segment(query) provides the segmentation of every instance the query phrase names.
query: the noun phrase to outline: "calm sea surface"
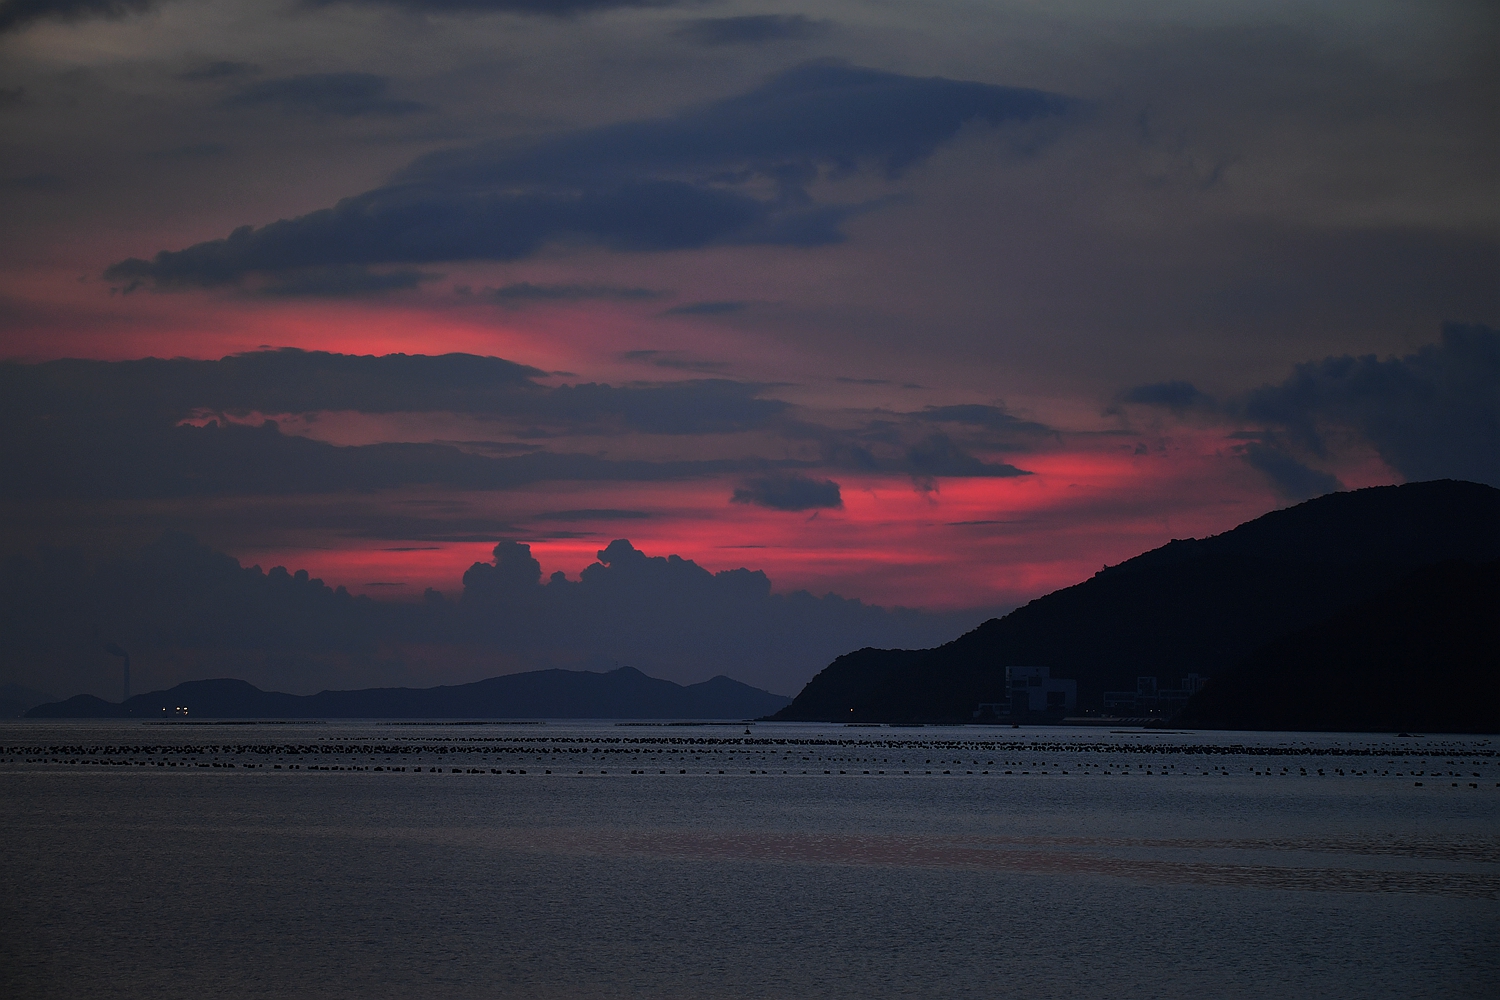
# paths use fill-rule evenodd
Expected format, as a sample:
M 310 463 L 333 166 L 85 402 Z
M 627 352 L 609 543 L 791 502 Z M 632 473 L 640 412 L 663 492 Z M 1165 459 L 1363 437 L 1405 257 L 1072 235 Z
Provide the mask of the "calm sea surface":
M 961 728 L 628 725 L 164 724 L 0 723 L 0 994 L 7 998 L 210 997 L 615 998 L 1144 997 L 1492 997 L 1500 995 L 1500 761 L 1492 738 Z

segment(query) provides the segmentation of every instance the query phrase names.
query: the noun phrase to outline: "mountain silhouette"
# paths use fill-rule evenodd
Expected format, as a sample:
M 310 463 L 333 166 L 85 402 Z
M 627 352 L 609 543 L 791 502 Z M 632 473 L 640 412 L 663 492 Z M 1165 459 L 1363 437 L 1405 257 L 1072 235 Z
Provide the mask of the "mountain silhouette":
M 537 718 L 748 719 L 782 708 L 790 700 L 722 676 L 687 686 L 648 676 L 629 666 L 602 673 L 553 669 L 505 675 L 467 684 L 426 688 L 384 688 L 321 692 L 307 697 L 263 690 L 239 679 L 189 681 L 171 689 L 139 695 L 119 704 L 81 694 L 65 701 L 36 706 L 26 713 L 27 718 L 176 718 L 181 716 L 230 719 L 369 718 Z
M 37 705 L 54 701 L 55 697 L 22 685 L 7 683 L 0 685 L 0 718 L 12 718 L 24 716 L 25 711 Z
M 1194 728 L 1306 731 L 1413 731 L 1479 733 L 1500 732 L 1500 561 L 1486 564 L 1449 563 L 1417 570 L 1393 588 L 1341 611 L 1323 621 L 1263 646 L 1194 696 L 1170 724 Z
M 1079 709 L 1101 709 L 1105 691 L 1134 689 L 1137 676 L 1154 676 L 1167 686 L 1191 672 L 1212 677 L 1238 665 L 1261 646 L 1306 628 L 1393 587 L 1420 567 L 1447 562 L 1480 563 L 1500 559 L 1500 490 L 1481 484 L 1444 480 L 1332 494 L 1268 514 L 1214 537 L 1174 541 L 1098 573 L 1081 584 L 1048 594 L 945 645 L 929 650 L 862 649 L 839 657 L 814 678 L 774 720 L 901 722 L 970 720 L 979 703 L 1005 701 L 1005 667 L 1036 664 L 1077 682 Z

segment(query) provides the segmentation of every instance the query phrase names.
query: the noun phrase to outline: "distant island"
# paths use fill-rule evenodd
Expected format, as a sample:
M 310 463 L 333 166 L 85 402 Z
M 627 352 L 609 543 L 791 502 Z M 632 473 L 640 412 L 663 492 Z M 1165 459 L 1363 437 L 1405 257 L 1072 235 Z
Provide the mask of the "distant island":
M 1096 574 L 1088 581 L 1044 596 L 941 647 L 923 650 L 863 649 L 838 657 L 771 720 L 866 722 L 1056 722 L 1066 716 L 1151 718 L 1201 728 L 1397 731 L 1500 732 L 1500 598 L 1495 589 L 1500 556 L 1500 490 L 1479 483 L 1436 481 L 1331 494 L 1265 515 L 1215 537 L 1175 541 Z
M 500 676 L 468 684 L 420 688 L 382 688 L 322 692 L 306 696 L 264 691 L 242 680 L 220 679 L 185 682 L 167 690 L 138 695 L 118 704 L 87 694 L 34 707 L 25 713 L 26 718 L 259 719 L 499 719 L 750 719 L 777 711 L 792 700 L 722 676 L 687 686 L 649 676 L 629 666 L 602 673 L 551 669 Z

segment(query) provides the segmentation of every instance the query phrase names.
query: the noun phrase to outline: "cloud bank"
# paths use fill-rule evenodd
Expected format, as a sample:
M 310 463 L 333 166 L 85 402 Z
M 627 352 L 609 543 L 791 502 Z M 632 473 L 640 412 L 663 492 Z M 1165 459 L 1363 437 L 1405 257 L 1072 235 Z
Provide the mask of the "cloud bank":
M 1340 488 L 1339 478 L 1313 466 L 1336 455 L 1341 437 L 1351 435 L 1373 448 L 1388 466 L 1409 482 L 1450 478 L 1500 486 L 1500 331 L 1486 325 L 1449 323 L 1442 327 L 1440 340 L 1403 357 L 1339 356 L 1299 364 L 1283 382 L 1264 385 L 1240 396 L 1219 400 L 1182 380 L 1139 386 L 1121 394 L 1119 403 L 1159 407 L 1179 416 L 1194 414 L 1204 419 L 1257 428 L 1238 435 L 1250 441 L 1239 449 L 1244 460 L 1267 476 L 1285 498 L 1301 500 Z
M 479 14 L 496 13 L 555 18 L 566 18 L 614 9 L 670 6 L 678 0 L 306 0 L 308 6 L 363 5 L 382 5 L 401 8 L 417 14 Z M 0 33 L 15 31 L 41 20 L 75 22 L 97 18 L 116 19 L 145 11 L 155 6 L 156 0 L 3 0 L 0 4 Z
M 829 480 L 817 480 L 797 473 L 777 476 L 761 476 L 748 478 L 732 493 L 731 502 L 741 504 L 751 504 L 775 510 L 794 512 L 810 510 L 841 508 L 843 504 L 839 483 Z
M 16 31 L 42 20 L 73 22 L 94 18 L 120 18 L 149 9 L 155 0 L 3 0 L 0 4 L 0 33 Z
M 1352 429 L 1369 442 L 1389 465 L 1409 481 L 1454 478 L 1500 486 L 1500 331 L 1483 325 L 1446 324 L 1438 344 L 1427 345 L 1411 355 L 1381 359 L 1374 355 L 1331 357 L 1299 366 L 1283 383 L 1253 390 L 1241 405 L 1247 418 L 1283 429 L 1296 442 L 1318 456 L 1328 452 L 1330 429 Z
M 618 661 L 673 680 L 698 681 L 722 672 L 772 690 L 793 692 L 828 661 L 850 648 L 873 644 L 930 645 L 953 637 L 977 616 L 936 615 L 880 608 L 834 595 L 775 594 L 766 573 L 742 568 L 712 573 L 686 558 L 648 555 L 621 538 L 610 543 L 571 581 L 558 572 L 546 583 L 528 545 L 506 541 L 495 546 L 492 560 L 470 566 L 453 600 L 432 591 L 424 602 L 399 604 L 354 597 L 302 572 L 246 566 L 183 535 L 171 534 L 131 555 L 106 560 L 61 550 L 0 562 L 0 621 L 8 640 L 0 653 L 0 672 L 59 690 L 86 689 L 118 669 L 107 660 L 100 634 L 131 650 L 139 685 L 163 686 L 194 676 L 220 676 L 234 663 L 246 679 L 299 692 L 366 684 L 371 676 L 409 685 L 454 682 L 547 665 L 609 667 Z
M 932 408 L 907 414 L 885 414 L 852 428 L 820 424 L 758 383 L 721 378 L 691 378 L 659 383 L 544 385 L 538 369 L 497 358 L 464 354 L 362 356 L 284 349 L 244 353 L 214 361 L 152 358 L 122 362 L 70 359 L 34 364 L 0 363 L 0 461 L 14 473 L 0 484 L 0 496 L 94 498 L 294 495 L 387 490 L 419 485 L 492 492 L 548 481 L 660 482 L 731 475 L 747 476 L 734 491 L 734 502 L 785 511 L 836 509 L 843 505 L 837 482 L 809 477 L 806 470 L 821 467 L 908 477 L 920 490 L 933 491 L 941 478 L 1005 478 L 1030 474 L 1015 465 L 983 459 L 973 451 L 1020 447 L 1055 432 L 992 406 Z M 392 415 L 446 414 L 472 418 L 486 438 L 467 442 L 386 440 L 344 445 L 285 430 L 277 418 L 297 417 L 313 426 L 324 413 Z M 643 457 L 600 455 L 597 440 L 645 437 L 665 442 Z M 694 441 L 741 434 L 751 439 L 734 457 L 704 453 Z M 930 425 L 969 429 L 962 439 Z
M 243 226 L 223 239 L 116 263 L 104 272 L 108 280 L 166 288 L 232 286 L 248 276 L 318 268 L 479 260 L 520 261 L 558 239 L 580 240 L 621 252 L 681 250 L 724 244 L 812 246 L 843 240 L 839 225 L 859 204 L 816 201 L 811 185 L 865 170 L 894 180 L 976 120 L 996 125 L 1064 115 L 1080 105 L 1069 98 L 1046 92 L 816 63 L 782 73 L 755 90 L 671 117 L 579 130 L 517 150 L 512 143 L 487 144 L 422 156 L 387 185 L 344 200 L 333 207 L 258 228 Z M 359 74 L 334 74 L 265 81 L 243 88 L 231 101 L 344 115 L 405 113 L 419 109 L 385 96 L 386 80 Z

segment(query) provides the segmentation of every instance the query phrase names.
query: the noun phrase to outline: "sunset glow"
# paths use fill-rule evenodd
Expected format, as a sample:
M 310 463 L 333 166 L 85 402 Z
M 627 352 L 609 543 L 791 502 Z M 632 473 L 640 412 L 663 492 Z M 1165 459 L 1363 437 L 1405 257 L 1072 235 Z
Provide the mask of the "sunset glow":
M 852 641 L 926 642 L 1004 612 L 1175 538 L 1215 534 L 1269 511 L 1335 490 L 1440 477 L 1494 480 L 1493 405 L 1495 206 L 1486 81 L 1492 69 L 1477 17 L 1446 7 L 1363 25 L 1355 55 L 1343 14 L 1319 22 L 1254 4 L 1124 11 L 927 8 L 915 36 L 909 13 L 833 2 L 786 14 L 658 4 L 413 4 L 367 0 L 253 12 L 219 0 L 145 0 L 123 4 L 0 4 L 0 99 L 8 163 L 0 179 L 0 354 L 8 389 L 4 556 L 25 560 L 236 559 L 243 567 L 286 567 L 380 602 L 464 601 L 464 573 L 501 551 L 522 597 L 561 577 L 576 585 L 613 540 L 629 540 L 643 573 L 679 574 L 661 620 L 714 573 L 764 572 L 774 595 L 815 594 Z M 702 650 L 662 661 L 666 669 L 712 671 Z M 516 665 L 564 654 L 557 648 L 508 653 Z

